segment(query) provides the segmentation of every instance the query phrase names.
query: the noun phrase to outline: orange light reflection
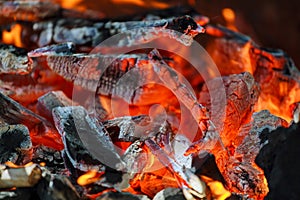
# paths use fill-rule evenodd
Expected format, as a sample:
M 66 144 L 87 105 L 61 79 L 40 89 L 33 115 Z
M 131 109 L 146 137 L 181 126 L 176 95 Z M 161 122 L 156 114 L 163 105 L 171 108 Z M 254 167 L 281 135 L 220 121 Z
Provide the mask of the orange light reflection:
M 201 178 L 207 185 L 210 189 L 212 194 L 213 199 L 218 200 L 224 200 L 231 196 L 231 193 L 227 190 L 225 188 L 221 182 L 214 180 L 206 176 L 201 176 Z
M 2 32 L 2 39 L 4 43 L 8 44 L 12 44 L 18 47 L 23 47 L 21 39 L 21 36 L 22 28 L 20 24 L 14 24 L 16 25 L 12 26 L 10 31 L 3 30 L 5 31 Z

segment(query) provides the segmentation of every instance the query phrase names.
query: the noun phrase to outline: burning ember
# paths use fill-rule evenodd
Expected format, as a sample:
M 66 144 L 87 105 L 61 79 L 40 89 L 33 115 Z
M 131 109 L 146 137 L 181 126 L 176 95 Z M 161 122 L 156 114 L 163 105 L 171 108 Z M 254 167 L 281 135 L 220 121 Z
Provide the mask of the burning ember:
M 102 13 L 90 10 L 78 1 L 34 1 L 21 0 L 0 2 L 1 32 L 0 63 L 0 198 L 35 199 L 159 199 L 175 198 L 180 199 L 263 199 L 278 187 L 273 169 L 278 170 L 276 153 L 281 143 L 289 143 L 299 130 L 300 106 L 300 72 L 284 51 L 267 49 L 259 46 L 249 37 L 237 32 L 235 11 L 224 7 L 222 14 L 226 22 L 226 27 L 210 23 L 208 18 L 191 9 L 178 10 L 158 1 L 151 1 L 149 5 L 160 10 L 121 19 L 109 18 Z M 113 3 L 125 3 L 146 7 L 146 1 L 124 1 L 114 0 Z M 196 1 L 189 1 L 193 6 Z

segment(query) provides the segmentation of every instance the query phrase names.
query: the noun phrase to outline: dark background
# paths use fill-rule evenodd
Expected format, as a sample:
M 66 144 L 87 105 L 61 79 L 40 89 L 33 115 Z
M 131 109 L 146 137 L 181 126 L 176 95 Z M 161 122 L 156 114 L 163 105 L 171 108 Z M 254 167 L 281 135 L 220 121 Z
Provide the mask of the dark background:
M 211 20 L 211 21 L 225 25 L 225 22 L 222 15 L 222 8 L 230 8 L 235 11 L 236 17 L 235 22 L 237 29 L 241 32 L 251 36 L 257 43 L 266 47 L 283 49 L 285 51 L 292 57 L 299 69 L 300 63 L 300 4 L 298 0 L 250 0 L 246 1 L 240 0 L 143 0 L 71 0 L 54 0 L 66 7 L 75 7 L 80 10 L 96 11 L 100 12 L 106 17 L 112 18 L 116 17 L 132 15 L 133 14 L 144 13 L 152 9 L 163 9 L 172 6 L 182 7 L 188 4 L 204 15 L 208 16 Z

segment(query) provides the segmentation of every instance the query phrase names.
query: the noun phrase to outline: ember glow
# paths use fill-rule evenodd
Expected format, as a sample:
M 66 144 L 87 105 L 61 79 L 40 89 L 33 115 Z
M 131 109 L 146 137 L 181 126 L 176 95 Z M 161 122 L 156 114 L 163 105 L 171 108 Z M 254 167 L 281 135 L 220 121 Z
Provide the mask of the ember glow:
M 88 185 L 93 183 L 99 180 L 99 177 L 102 175 L 98 173 L 97 170 L 91 170 L 82 175 L 77 179 L 77 183 L 82 186 Z
M 221 182 L 217 181 L 214 180 L 206 176 L 201 176 L 202 179 L 207 185 L 210 189 L 211 190 L 213 199 L 220 200 L 224 200 L 231 196 L 231 193 L 225 188 Z
M 300 72 L 285 52 L 261 47 L 250 38 L 237 31 L 235 10 L 225 7 L 221 13 L 226 22 L 225 26 L 213 25 L 207 17 L 193 11 L 163 10 L 170 7 L 169 3 L 158 1 L 111 0 L 112 4 L 155 8 L 164 14 L 146 15 L 137 15 L 134 21 L 127 20 L 103 19 L 102 15 L 90 13 L 89 6 L 82 1 L 57 0 L 46 14 L 30 13 L 30 17 L 21 17 L 28 13 L 28 1 L 10 5 L 20 11 L 15 17 L 10 13 L 2 14 L 13 22 L 1 27 L 0 62 L 0 142 L 6 153 L 0 156 L 0 188 L 10 188 L 29 187 L 34 195 L 55 198 L 65 194 L 57 189 L 62 187 L 71 199 L 95 199 L 100 196 L 109 199 L 109 195 L 118 195 L 122 198 L 136 198 L 136 194 L 146 198 L 161 199 L 167 198 L 206 199 L 224 200 L 233 195 L 243 199 L 262 199 L 270 192 L 264 170 L 256 163 L 256 157 L 269 141 L 266 136 L 279 127 L 289 127 L 293 121 L 299 121 L 300 83 Z M 138 48 L 120 55 L 115 53 L 129 47 L 153 42 L 155 47 Z M 102 42 L 122 33 L 129 33 L 115 44 L 101 46 Z M 1 178 L 1 172 L 21 174 L 22 178 L 11 177 Z M 203 74 L 190 62 L 196 60 L 203 64 Z M 215 180 L 207 175 L 202 175 L 202 171 L 210 171 L 220 178 Z M 196 40 L 205 53 L 191 49 Z M 37 1 L 31 5 L 35 8 L 45 8 L 43 2 Z M 159 45 L 172 47 L 173 52 L 158 48 Z M 204 42 L 196 38 L 199 34 L 209 39 Z M 205 162 L 212 158 L 215 169 Z M 196 5 L 196 1 L 190 0 L 189 5 Z M 34 177 L 34 184 L 30 183 L 30 177 Z M 46 190 L 36 194 L 36 190 Z M 26 180 L 25 185 L 19 180 Z
M 226 22 L 226 27 L 232 30 L 237 31 L 237 29 L 235 25 L 235 17 L 236 19 L 235 13 L 232 9 L 228 8 L 224 8 L 222 11 L 222 14 Z
M 2 38 L 3 42 L 7 44 L 11 44 L 14 45 L 18 47 L 22 47 L 23 46 L 21 38 L 22 28 L 20 24 L 14 24 L 9 31 L 4 30 L 2 33 Z

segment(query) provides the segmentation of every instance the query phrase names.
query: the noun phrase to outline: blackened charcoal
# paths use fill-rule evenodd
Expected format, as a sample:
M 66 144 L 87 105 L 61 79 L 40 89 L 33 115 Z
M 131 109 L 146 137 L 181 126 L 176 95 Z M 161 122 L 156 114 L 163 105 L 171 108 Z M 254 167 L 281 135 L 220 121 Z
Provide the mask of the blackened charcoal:
M 170 148 L 170 141 L 172 137 L 173 139 L 174 134 L 172 131 L 171 126 L 168 121 L 166 121 L 160 118 L 161 116 L 157 115 L 155 119 L 151 120 L 149 116 L 145 115 L 141 115 L 137 116 L 128 116 L 115 118 L 111 120 L 104 121 L 103 124 L 110 135 L 113 139 L 129 142 L 132 142 L 137 140 L 142 141 L 146 139 L 151 137 L 155 137 L 155 140 L 162 146 L 169 150 Z
M 71 183 L 67 177 L 60 175 L 54 175 L 46 174 L 39 182 L 36 187 L 39 198 L 43 200 L 80 200 L 80 198 L 75 188 Z
M 289 128 L 280 127 L 264 136 L 267 141 L 260 151 L 256 159 L 256 163 L 263 169 L 268 182 L 269 192 L 265 199 L 269 200 L 272 199 L 278 200 L 281 199 L 297 199 L 300 195 L 300 185 L 299 187 L 300 175 L 299 171 L 300 165 L 299 159 L 300 151 L 299 145 L 300 141 L 300 123 L 296 124 L 292 124 Z
M 52 91 L 38 98 L 37 106 L 37 110 L 42 114 L 49 119 L 52 119 L 52 110 L 56 107 L 61 107 L 70 106 L 73 104 L 72 100 L 67 97 L 62 91 Z
M 30 161 L 31 159 L 32 154 L 32 150 L 31 149 L 32 145 L 28 129 L 26 126 L 22 125 L 18 124 L 20 125 L 12 125 L 0 126 L 0 163 L 2 164 L 8 161 L 10 161 L 16 164 L 24 164 Z
M 219 162 L 218 166 L 231 192 L 238 193 L 244 195 L 249 195 L 250 197 L 257 196 L 257 197 L 267 195 L 268 189 L 264 175 L 264 172 L 255 164 L 255 159 L 262 147 L 269 142 L 266 138 L 271 131 L 281 126 L 288 126 L 287 122 L 280 118 L 270 114 L 267 110 L 256 113 L 254 113 L 250 122 L 241 126 L 238 135 L 241 139 L 240 138 L 241 143 L 236 143 L 235 149 L 229 154 L 231 154 L 229 158 L 223 157 L 227 161 Z M 217 159 L 221 160 L 222 157 L 220 155 L 216 155 Z
M 189 36 L 185 39 L 190 39 L 199 33 L 203 32 L 204 29 L 200 26 L 189 16 L 182 16 L 180 17 L 175 17 L 163 19 L 142 21 L 111 22 L 113 21 L 105 22 L 101 21 L 97 22 L 83 19 L 58 19 L 28 24 L 21 24 L 24 28 L 24 33 L 31 34 L 32 38 L 26 35 L 25 38 L 31 38 L 33 44 L 39 47 L 45 46 L 50 44 L 53 42 L 55 43 L 72 42 L 76 45 L 96 47 L 96 46 L 106 39 L 116 34 L 126 32 L 128 37 L 123 37 L 118 46 L 124 46 L 145 43 L 145 39 L 152 40 L 161 36 L 156 32 L 171 29 L 173 30 L 166 33 L 171 37 L 176 37 L 180 40 L 180 36 L 175 31 Z M 144 37 L 146 33 L 148 37 Z
M 31 134 L 33 143 L 38 142 L 42 144 L 49 145 L 54 147 L 58 149 L 62 148 L 61 138 L 51 123 L 44 118 L 34 113 L 30 110 L 24 107 L 20 104 L 7 96 L 0 92 L 0 120 L 8 124 L 14 125 L 15 124 L 23 124 L 27 126 Z
M 32 162 L 37 163 L 45 163 L 45 168 L 49 170 L 51 172 L 57 174 L 61 172 L 65 169 L 65 164 L 60 151 L 41 145 L 33 147 L 33 151 Z
M 147 196 L 143 195 L 134 195 L 130 193 L 124 192 L 107 192 L 102 195 L 99 197 L 95 199 L 98 200 L 149 200 L 149 198 Z
M 111 166 L 114 168 L 118 166 L 120 168 L 123 164 L 120 157 L 117 153 L 112 142 L 107 133 L 103 125 L 88 115 L 86 110 L 82 107 L 78 106 L 79 107 L 58 107 L 53 110 L 53 115 L 55 124 L 59 132 L 62 136 L 65 147 L 64 152 L 74 167 L 83 171 L 87 171 L 88 169 L 97 168 L 98 170 L 102 170 L 103 164 Z
M 14 190 L 6 190 L 0 191 L 0 199 L 9 200 L 31 200 L 36 199 L 34 200 L 39 200 L 39 198 L 35 193 L 34 188 L 17 188 Z
M 27 109 L 12 99 L 2 93 L 0 93 L 0 119 L 8 124 L 16 124 L 23 123 L 30 128 L 34 127 L 35 125 L 40 123 L 42 122 L 40 118 L 35 114 L 31 111 Z
M 35 57 L 45 56 L 55 54 L 59 55 L 60 54 L 66 55 L 69 54 L 75 53 L 75 48 L 74 44 L 70 42 L 66 42 L 66 43 L 57 44 L 44 47 L 38 48 L 29 52 L 28 51 L 28 56 L 32 58 Z
M 164 189 L 159 192 L 154 196 L 153 200 L 170 200 L 168 199 L 177 200 L 184 200 L 186 199 L 183 194 L 182 190 L 178 188 L 167 188 L 165 189 Z
M 32 65 L 31 66 L 31 61 L 27 55 L 27 50 L 25 49 L 16 47 L 12 45 L 2 44 L 0 44 L 0 74 L 4 73 L 11 74 L 27 74 L 31 71 Z
M 139 135 L 135 132 L 138 130 L 135 130 L 136 126 L 144 126 L 149 124 L 150 120 L 149 116 L 143 115 L 139 115 L 141 116 L 133 116 L 135 117 L 127 116 L 123 117 L 115 118 L 111 120 L 104 121 L 103 124 L 106 129 L 110 135 L 113 139 L 117 139 L 123 141 L 127 141 L 132 142 L 138 139 L 140 139 L 140 135 Z
M 292 112 L 289 108 L 293 104 L 300 101 L 299 89 L 300 81 L 300 73 L 291 58 L 282 50 L 265 48 L 259 46 L 249 37 L 221 26 L 217 26 L 217 27 L 209 25 L 206 33 L 209 35 L 214 35 L 215 37 L 208 46 L 207 50 L 217 66 L 223 76 L 224 75 L 235 74 L 247 71 L 251 73 L 259 84 L 261 92 L 255 110 L 257 111 L 264 110 L 268 110 L 275 115 L 283 118 L 290 122 L 293 116 Z M 275 92 L 274 93 L 274 88 L 283 88 Z M 270 98 L 273 101 L 270 103 Z
M 41 19 L 48 17 L 52 17 L 58 15 L 60 10 L 60 6 L 59 5 L 49 1 L 33 1 L 15 0 L 13 1 L 4 1 L 0 2 L 0 16 L 6 17 L 9 18 L 16 20 L 33 21 Z

